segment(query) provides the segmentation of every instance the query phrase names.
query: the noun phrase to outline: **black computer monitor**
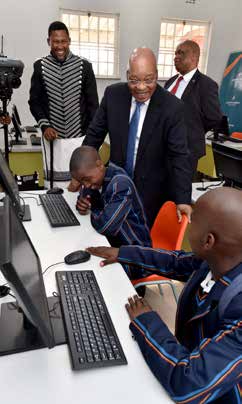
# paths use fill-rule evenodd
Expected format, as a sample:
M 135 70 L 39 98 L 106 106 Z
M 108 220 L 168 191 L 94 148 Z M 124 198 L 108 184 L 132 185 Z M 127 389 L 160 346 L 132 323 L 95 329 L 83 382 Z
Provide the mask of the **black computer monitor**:
M 57 344 L 65 343 L 65 335 L 61 315 L 57 307 L 52 307 L 56 305 L 52 299 L 50 303 L 47 299 L 43 279 L 40 261 L 36 251 L 22 223 L 17 216 L 16 211 L 13 207 L 10 199 L 6 196 L 4 199 L 4 205 L 1 209 L 0 224 L 0 268 L 10 287 L 16 298 L 16 302 L 10 303 L 5 303 L 1 305 L 0 327 L 0 355 L 15 353 L 45 347 L 51 348 Z
M 22 125 L 19 114 L 17 108 L 15 104 L 13 104 L 12 109 L 12 115 L 13 113 L 15 117 L 17 122 L 19 125 L 20 126 Z
M 21 205 L 18 186 L 13 175 L 12 174 L 4 157 L 2 152 L 0 150 L 0 183 L 2 186 L 5 192 L 9 195 L 16 210 L 17 214 L 23 221 L 27 221 L 31 220 L 31 217 L 30 210 L 29 206 L 25 204 Z
M 223 115 L 221 120 L 219 124 L 216 128 L 213 129 L 213 139 L 217 141 L 223 140 L 222 141 L 226 140 L 226 137 L 229 141 L 230 134 L 228 121 L 228 117 L 225 115 Z
M 20 122 L 18 111 L 16 116 L 16 112 L 13 108 L 12 113 L 12 120 L 14 131 L 15 140 L 11 140 L 10 144 L 13 145 L 25 145 L 27 144 L 27 140 L 23 140 L 22 137 L 22 132 L 21 127 L 19 122 Z
M 234 148 L 229 147 L 223 144 L 218 143 L 213 141 L 212 143 L 212 147 L 215 165 L 217 177 L 219 177 L 225 181 L 225 185 L 230 186 L 237 188 L 242 189 L 242 150 Z

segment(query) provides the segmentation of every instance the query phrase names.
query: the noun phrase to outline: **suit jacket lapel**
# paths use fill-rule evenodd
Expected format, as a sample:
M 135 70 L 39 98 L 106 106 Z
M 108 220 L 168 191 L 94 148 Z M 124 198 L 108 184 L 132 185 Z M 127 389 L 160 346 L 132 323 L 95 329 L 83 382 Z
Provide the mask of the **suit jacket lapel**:
M 204 301 L 204 304 L 200 306 L 195 315 L 190 319 L 189 319 L 188 323 L 190 323 L 195 320 L 200 319 L 205 316 L 212 310 L 217 306 L 220 297 L 222 293 L 226 286 L 219 281 L 217 281 L 210 292 L 207 296 Z
M 179 74 L 176 75 L 172 77 L 165 83 L 164 88 L 167 89 L 172 85 L 172 82 L 173 84 L 176 79 L 177 79 L 178 75 Z
M 232 270 L 225 276 L 219 279 L 215 284 L 205 299 L 204 302 L 199 308 L 196 313 L 188 322 L 189 323 L 199 318 L 199 319 L 203 317 L 216 307 L 218 303 L 223 292 L 226 288 L 231 282 L 231 280 L 241 272 L 241 265 L 239 265 Z
M 188 97 L 189 97 L 189 95 L 192 91 L 195 84 L 196 84 L 197 80 L 199 80 L 200 72 L 197 70 L 190 81 L 185 89 L 185 90 L 182 95 L 181 99 L 183 100 Z
M 161 112 L 162 104 L 158 98 L 157 96 L 159 89 L 159 87 L 157 87 L 150 101 L 143 125 L 140 138 L 137 154 L 136 164 L 141 160 L 144 153 L 149 142 L 152 141 L 152 136 L 155 136 L 155 132 L 153 129 L 156 123 L 159 118 Z
M 179 298 L 176 317 L 175 334 L 178 336 L 185 322 L 186 323 L 189 319 L 188 314 L 186 309 L 187 305 L 187 302 L 189 302 L 196 291 L 197 291 L 200 284 L 205 278 L 209 270 L 208 264 L 204 261 L 199 269 L 194 271 L 190 277 L 182 291 L 180 296 Z
M 129 90 L 127 84 L 127 91 L 124 95 L 122 101 L 120 98 L 120 102 L 118 107 L 119 109 L 119 118 L 117 122 L 117 126 L 120 122 L 120 127 L 117 127 L 117 132 L 121 133 L 120 134 L 120 140 L 121 144 L 120 144 L 122 152 L 122 159 L 124 163 L 126 160 L 126 153 L 128 141 L 129 125 L 131 102 L 132 97 Z

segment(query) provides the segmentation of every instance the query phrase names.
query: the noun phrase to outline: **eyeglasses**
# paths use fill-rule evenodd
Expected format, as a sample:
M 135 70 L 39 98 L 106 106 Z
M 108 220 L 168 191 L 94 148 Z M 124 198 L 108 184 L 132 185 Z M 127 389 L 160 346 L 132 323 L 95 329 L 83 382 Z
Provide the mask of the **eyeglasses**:
M 142 83 L 147 86 L 151 85 L 157 81 L 157 79 L 155 78 L 151 79 L 140 80 L 134 79 L 128 79 L 128 83 L 134 86 L 137 86 L 141 84 Z

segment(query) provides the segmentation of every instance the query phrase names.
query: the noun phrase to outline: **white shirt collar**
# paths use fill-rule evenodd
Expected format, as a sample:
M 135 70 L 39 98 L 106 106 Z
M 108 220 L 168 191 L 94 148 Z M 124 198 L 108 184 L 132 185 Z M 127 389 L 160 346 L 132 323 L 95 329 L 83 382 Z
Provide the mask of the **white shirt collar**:
M 132 101 L 131 102 L 133 106 L 136 102 L 136 99 L 132 96 Z M 148 100 L 143 103 L 146 105 L 146 106 L 147 108 L 150 102 L 150 99 L 148 99 Z
M 194 69 L 184 75 L 183 76 L 183 80 L 187 83 L 190 81 L 197 70 L 197 68 Z M 180 74 L 179 76 L 181 76 Z
M 200 285 L 205 293 L 209 293 L 213 286 L 214 286 L 215 282 L 212 278 L 212 274 L 211 271 L 209 271 L 206 277 L 200 284 Z

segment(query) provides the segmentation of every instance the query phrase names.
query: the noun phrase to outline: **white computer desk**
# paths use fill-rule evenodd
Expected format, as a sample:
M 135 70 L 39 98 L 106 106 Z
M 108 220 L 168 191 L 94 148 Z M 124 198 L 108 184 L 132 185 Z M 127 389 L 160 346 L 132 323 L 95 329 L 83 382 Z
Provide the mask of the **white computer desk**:
M 217 188 L 222 186 L 222 185 L 221 181 L 209 181 L 211 182 L 205 181 L 200 182 L 192 183 L 192 199 L 193 203 L 195 203 L 199 197 L 210 190 Z M 209 186 L 211 188 L 206 188 Z M 204 189 L 201 189 L 199 188 L 203 188 Z
M 20 403 L 27 404 L 74 404 L 78 403 L 87 404 L 124 404 L 142 403 L 163 404 L 172 402 L 165 391 L 155 378 L 146 364 L 136 343 L 132 338 L 129 328 L 129 319 L 124 306 L 129 296 L 134 294 L 134 290 L 122 268 L 119 264 L 114 264 L 105 268 L 99 266 L 100 259 L 92 256 L 89 262 L 72 266 L 61 264 L 48 270 L 44 278 L 47 295 L 51 295 L 53 291 L 57 291 L 55 276 L 55 270 L 84 269 L 90 269 L 94 271 L 127 359 L 129 365 L 117 366 L 81 371 L 72 371 L 67 345 L 58 346 L 50 350 L 46 348 L 38 350 L 0 357 L 0 372 L 1 402 L 12 404 Z M 24 224 L 40 257 L 43 271 L 51 264 L 62 261 L 66 254 L 75 250 L 97 245 L 108 245 L 105 237 L 98 234 L 90 225 L 89 216 L 78 216 L 81 226 L 54 229 L 50 227 L 42 207 L 37 205 L 36 201 L 32 199 L 25 199 L 31 208 L 32 221 Z M 73 208 L 75 204 L 76 195 L 67 193 L 66 198 Z M 9 297 L 0 299 L 0 303 L 8 301 Z M 4 281 L 1 275 L 0 284 Z

